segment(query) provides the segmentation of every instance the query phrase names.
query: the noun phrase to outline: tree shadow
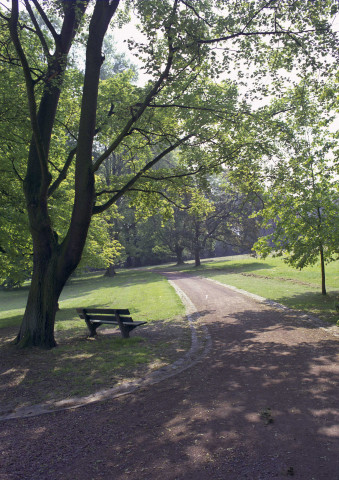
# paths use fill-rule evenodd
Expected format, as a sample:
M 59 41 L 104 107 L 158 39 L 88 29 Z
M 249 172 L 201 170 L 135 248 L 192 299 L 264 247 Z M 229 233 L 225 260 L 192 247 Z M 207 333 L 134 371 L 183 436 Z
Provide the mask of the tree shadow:
M 313 312 L 313 314 L 322 318 L 322 313 L 324 316 L 324 323 L 335 323 L 339 318 L 339 314 L 336 310 L 336 302 L 338 301 L 339 291 L 332 291 L 325 296 L 320 293 L 309 291 L 292 295 L 282 295 L 274 300 L 283 305 L 303 311 L 307 309 Z
M 339 464 L 338 450 L 339 428 L 338 393 L 338 341 L 310 325 L 303 324 L 297 328 L 298 320 L 295 316 L 268 309 L 261 311 L 246 309 L 228 315 L 208 308 L 201 312 L 199 320 L 207 324 L 213 339 L 213 348 L 196 366 L 165 382 L 126 397 L 72 411 L 6 424 L 2 437 L 8 473 L 15 464 L 15 474 L 25 473 L 27 478 L 38 470 L 41 474 L 39 478 L 54 478 L 77 479 L 99 478 L 104 479 L 191 479 L 264 480 L 274 478 L 282 479 L 295 474 L 296 478 L 304 480 L 338 478 Z M 14 435 L 16 444 L 13 450 L 10 433 Z M 38 451 L 37 455 L 27 460 L 29 453 Z M 48 465 L 40 461 L 48 457 Z M 20 437 L 14 434 L 20 430 Z
M 190 347 L 191 337 L 189 326 L 182 319 L 169 323 L 161 321 L 148 324 L 137 330 L 132 332 L 130 339 L 122 339 L 119 329 L 112 326 L 103 326 L 95 338 L 89 338 L 85 322 L 78 327 L 56 332 L 57 348 L 48 351 L 37 348 L 19 350 L 9 342 L 13 339 L 10 334 L 6 335 L 0 352 L 3 357 L 0 368 L 0 413 L 51 400 L 60 400 L 73 396 L 94 394 L 96 391 L 112 387 L 123 379 L 134 379 L 139 376 L 145 376 L 153 367 L 154 362 L 159 366 L 167 364 L 178 359 Z
M 206 264 L 203 260 L 202 263 L 198 268 L 190 264 L 186 264 L 182 266 L 175 265 L 166 267 L 157 267 L 157 271 L 167 272 L 169 273 L 176 272 L 189 273 L 193 275 L 198 275 L 202 272 L 207 272 L 211 273 L 214 272 L 219 273 L 237 274 L 249 272 L 261 270 L 268 270 L 274 268 L 273 266 L 259 262 L 254 261 L 248 264 L 240 263 L 235 263 L 233 262 L 229 265 L 225 265 L 225 261 L 222 262 L 222 265 L 218 266 L 217 262 L 210 264 L 206 260 Z

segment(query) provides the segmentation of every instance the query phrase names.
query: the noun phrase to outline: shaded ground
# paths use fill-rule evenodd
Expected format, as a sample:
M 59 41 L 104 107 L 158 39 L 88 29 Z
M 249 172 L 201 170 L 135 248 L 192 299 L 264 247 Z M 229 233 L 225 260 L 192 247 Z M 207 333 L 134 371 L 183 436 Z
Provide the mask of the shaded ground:
M 149 387 L 127 396 L 82 408 L 33 418 L 8 421 L 1 424 L 0 439 L 2 452 L 0 480 L 62 480 L 188 479 L 259 480 L 292 477 L 305 480 L 339 480 L 339 384 L 338 339 L 322 329 L 313 327 L 288 314 L 277 311 L 207 280 L 171 273 L 170 278 L 189 296 L 200 312 L 199 322 L 207 325 L 213 340 L 213 346 L 208 355 L 192 368 L 162 383 Z
M 170 321 L 162 321 L 150 322 L 132 334 L 129 340 L 122 339 L 119 329 L 106 327 L 98 329 L 98 334 L 95 338 L 88 338 L 88 331 L 83 321 L 84 326 L 70 331 L 58 331 L 56 337 L 59 348 L 45 351 L 38 348 L 30 350 L 18 350 L 11 342 L 17 333 L 17 328 L 1 329 L 0 346 L 0 416 L 15 412 L 17 409 L 44 402 L 56 401 L 76 396 L 89 395 L 108 386 L 111 388 L 125 381 L 132 381 L 169 364 L 180 358 L 190 345 L 191 338 L 189 326 L 184 318 L 177 318 Z

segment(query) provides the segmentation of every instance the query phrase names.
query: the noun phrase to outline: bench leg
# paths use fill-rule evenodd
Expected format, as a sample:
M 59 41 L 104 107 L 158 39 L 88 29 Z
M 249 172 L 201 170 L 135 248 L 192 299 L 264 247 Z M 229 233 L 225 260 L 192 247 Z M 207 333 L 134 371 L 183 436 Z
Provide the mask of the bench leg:
M 97 334 L 96 330 L 100 324 L 101 323 L 98 323 L 94 324 L 87 319 L 85 319 L 87 326 L 89 330 L 90 334 L 89 336 L 92 337 L 96 336 Z
M 123 338 L 129 338 L 129 330 L 123 323 L 120 319 L 120 317 L 116 312 L 116 314 L 115 316 L 118 323 L 121 334 Z
M 119 321 L 119 327 L 123 338 L 129 338 L 129 329 L 125 327 L 121 321 Z

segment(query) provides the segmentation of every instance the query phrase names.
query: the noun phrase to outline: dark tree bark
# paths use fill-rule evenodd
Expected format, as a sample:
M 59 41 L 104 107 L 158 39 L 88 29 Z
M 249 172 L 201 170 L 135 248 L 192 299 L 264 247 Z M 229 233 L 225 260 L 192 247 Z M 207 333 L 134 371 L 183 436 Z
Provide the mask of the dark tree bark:
M 185 263 L 183 259 L 183 255 L 184 247 L 180 246 L 181 245 L 176 245 L 175 248 L 175 252 L 177 259 L 177 265 L 183 265 Z
M 325 266 L 324 253 L 322 244 L 321 243 L 319 250 L 320 250 L 320 254 L 321 272 L 322 292 L 322 295 L 326 295 L 327 294 L 326 289 L 326 281 L 325 270 Z
M 110 277 L 112 277 L 116 275 L 115 267 L 114 264 L 112 264 L 106 269 L 105 276 Z
M 195 263 L 195 267 L 199 267 L 201 265 L 200 254 L 200 249 L 199 247 L 195 247 L 194 252 Z
M 70 227 L 64 240 L 60 245 L 54 231 L 48 211 L 48 192 L 51 181 L 51 177 L 48 171 L 48 160 L 49 146 L 69 51 L 88 2 L 78 2 L 74 0 L 63 1 L 64 20 L 60 35 L 55 33 L 56 49 L 49 61 L 44 90 L 38 110 L 35 104 L 34 89 L 27 61 L 19 40 L 18 3 L 14 1 L 10 23 L 11 36 L 22 64 L 25 75 L 33 134 L 29 154 L 27 171 L 24 183 L 24 189 L 33 243 L 33 274 L 26 309 L 16 342 L 21 347 L 32 345 L 48 348 L 55 347 L 54 330 L 55 316 L 58 306 L 58 299 L 65 283 L 80 261 L 91 219 L 95 193 L 94 188 L 94 173 L 92 163 L 92 146 L 95 133 L 97 99 L 100 69 L 102 62 L 102 47 L 103 39 L 111 19 L 120 1 L 111 2 L 104 0 L 96 2 L 90 23 L 86 54 L 86 65 L 76 159 L 75 182 L 75 198 Z
M 200 240 L 200 223 L 197 219 L 194 223 L 194 233 L 193 250 L 195 262 L 195 267 L 199 267 L 201 265 L 200 256 L 201 247 Z

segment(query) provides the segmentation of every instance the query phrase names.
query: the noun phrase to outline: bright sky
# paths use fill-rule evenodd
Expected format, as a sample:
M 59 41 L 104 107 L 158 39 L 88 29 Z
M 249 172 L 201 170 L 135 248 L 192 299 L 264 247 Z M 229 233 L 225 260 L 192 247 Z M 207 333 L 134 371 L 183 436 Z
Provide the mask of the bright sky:
M 128 58 L 137 66 L 138 70 L 138 85 L 144 85 L 147 81 L 147 75 L 144 74 L 142 70 L 143 64 L 140 59 L 136 58 L 128 48 L 127 40 L 132 38 L 138 42 L 143 42 L 144 37 L 138 29 L 137 29 L 135 21 L 131 21 L 129 24 L 125 25 L 120 29 L 116 28 L 112 29 L 112 31 L 117 47 L 117 51 L 120 53 L 125 53 Z
M 132 53 L 128 48 L 127 40 L 131 38 L 138 42 L 143 42 L 144 38 L 140 31 L 136 26 L 136 22 L 132 20 L 131 22 L 120 29 L 116 28 L 112 31 L 117 47 L 118 53 L 125 53 L 127 57 L 137 66 L 138 70 L 138 80 L 137 84 L 141 86 L 145 84 L 149 77 L 143 73 L 143 64 L 140 59 L 134 57 Z M 339 32 L 339 17 L 336 17 L 333 22 L 332 27 L 334 31 Z M 339 130 L 339 116 L 334 122 L 331 129 L 333 131 Z M 268 103 L 269 99 L 267 96 L 266 100 Z

